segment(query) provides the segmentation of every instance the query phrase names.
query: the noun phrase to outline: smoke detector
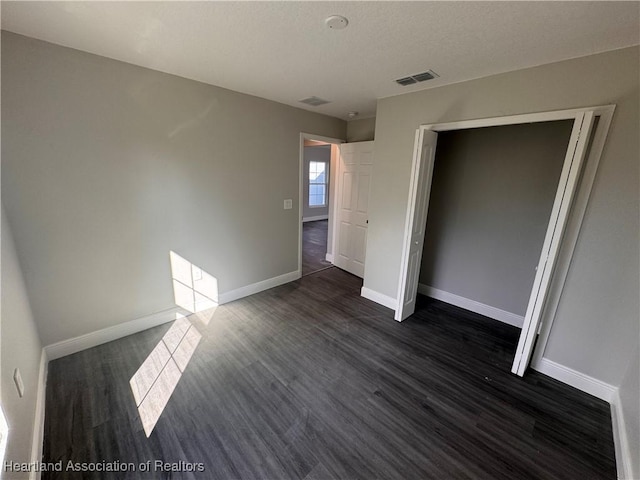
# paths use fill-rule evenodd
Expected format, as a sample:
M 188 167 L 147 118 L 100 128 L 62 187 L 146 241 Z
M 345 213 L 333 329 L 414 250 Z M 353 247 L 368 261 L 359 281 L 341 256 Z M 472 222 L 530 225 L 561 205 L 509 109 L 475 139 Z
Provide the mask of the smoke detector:
M 331 15 L 325 19 L 325 25 L 330 29 L 336 30 L 340 30 L 346 28 L 349 22 L 347 18 L 339 15 Z

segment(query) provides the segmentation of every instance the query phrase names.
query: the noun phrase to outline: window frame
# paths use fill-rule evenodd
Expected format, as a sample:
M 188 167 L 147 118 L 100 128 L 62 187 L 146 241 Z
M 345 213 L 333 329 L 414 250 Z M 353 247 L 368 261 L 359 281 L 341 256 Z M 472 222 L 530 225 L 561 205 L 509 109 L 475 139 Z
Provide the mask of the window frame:
M 307 184 L 308 188 L 307 197 L 307 204 L 309 208 L 327 208 L 329 204 L 328 199 L 329 190 L 328 189 L 329 184 L 328 179 L 330 162 L 323 160 L 310 160 L 308 165 L 307 174 Z M 311 163 L 321 163 L 325 165 L 324 170 L 324 182 L 312 183 L 311 176 Z M 311 205 L 311 185 L 320 185 L 324 187 L 324 204 Z

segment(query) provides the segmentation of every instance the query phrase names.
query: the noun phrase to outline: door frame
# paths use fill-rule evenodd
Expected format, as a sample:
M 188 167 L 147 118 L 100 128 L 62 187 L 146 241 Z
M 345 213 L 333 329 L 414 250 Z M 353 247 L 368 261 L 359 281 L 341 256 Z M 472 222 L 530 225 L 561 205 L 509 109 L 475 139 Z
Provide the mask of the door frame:
M 421 125 L 416 132 L 413 163 L 411 173 L 410 186 L 416 183 L 421 160 L 421 146 L 417 144 L 423 136 L 421 131 L 428 130 L 439 132 L 497 126 L 501 126 L 562 120 L 576 120 L 591 112 L 600 119 L 591 135 L 593 139 L 590 148 L 586 153 L 581 172 L 581 180 L 576 189 L 572 204 L 566 213 L 567 221 L 565 231 L 560 235 L 557 257 L 548 281 L 544 283 L 541 293 L 543 299 L 540 323 L 536 333 L 540 334 L 531 359 L 533 368 L 538 367 L 543 360 L 543 356 L 557 310 L 571 262 L 603 149 L 615 109 L 615 104 L 591 107 L 487 118 L 444 123 Z M 407 245 L 411 240 L 411 219 L 408 213 L 403 236 L 403 251 L 401 259 L 398 295 L 406 289 L 406 277 L 405 272 L 409 261 Z M 409 193 L 408 212 L 414 211 L 416 206 L 418 188 L 411 188 Z M 516 370 L 515 365 L 513 372 L 522 376 L 530 361 L 529 356 Z M 401 321 L 402 298 L 398 298 L 396 304 L 395 319 Z M 569 141 L 568 152 L 574 148 Z M 554 219 L 551 214 L 548 227 Z M 565 158 L 564 169 L 569 159 Z M 564 187 L 559 183 L 558 190 Z
M 329 197 L 328 208 L 328 223 L 332 230 L 327 233 L 331 237 L 335 231 L 334 219 L 335 195 L 331 195 L 331 189 L 335 187 L 334 167 L 333 162 L 335 154 L 335 147 L 346 142 L 346 140 L 318 135 L 309 133 L 301 132 L 299 142 L 299 187 L 298 192 L 299 196 L 298 209 L 299 213 L 298 232 L 298 273 L 299 279 L 302 275 L 303 228 L 304 197 L 303 197 L 305 177 L 304 158 L 304 144 L 305 140 L 317 141 L 327 143 L 332 145 L 331 164 L 329 170 L 329 187 L 327 193 Z M 333 257 L 332 252 L 327 252 L 327 260 L 333 263 Z M 332 238 L 332 249 L 335 244 Z

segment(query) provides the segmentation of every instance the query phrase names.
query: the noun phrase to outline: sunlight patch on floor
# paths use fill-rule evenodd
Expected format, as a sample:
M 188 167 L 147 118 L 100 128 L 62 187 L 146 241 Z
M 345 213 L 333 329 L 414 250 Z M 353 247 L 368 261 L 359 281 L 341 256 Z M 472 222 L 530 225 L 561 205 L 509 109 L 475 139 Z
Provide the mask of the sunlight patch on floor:
M 130 380 L 130 384 L 146 436 L 149 437 L 168 402 L 202 337 L 200 333 L 189 318 L 181 316 L 173 324 Z
M 175 321 L 130 380 L 131 388 L 146 436 L 149 437 L 154 429 L 200 341 L 202 337 L 196 326 L 207 327 L 217 307 L 218 293 L 217 279 L 177 254 L 171 250 L 170 257 L 175 304 L 192 313 L 189 317 L 177 313 Z

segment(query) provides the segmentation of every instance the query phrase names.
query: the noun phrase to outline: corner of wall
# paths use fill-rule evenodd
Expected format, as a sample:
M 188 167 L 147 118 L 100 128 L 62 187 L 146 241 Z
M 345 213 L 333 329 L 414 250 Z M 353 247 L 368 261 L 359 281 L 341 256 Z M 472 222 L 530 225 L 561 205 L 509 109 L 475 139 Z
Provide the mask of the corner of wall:
M 364 118 L 347 122 L 347 130 L 346 134 L 347 142 L 351 142 L 370 141 L 375 139 L 375 133 L 376 117 Z

